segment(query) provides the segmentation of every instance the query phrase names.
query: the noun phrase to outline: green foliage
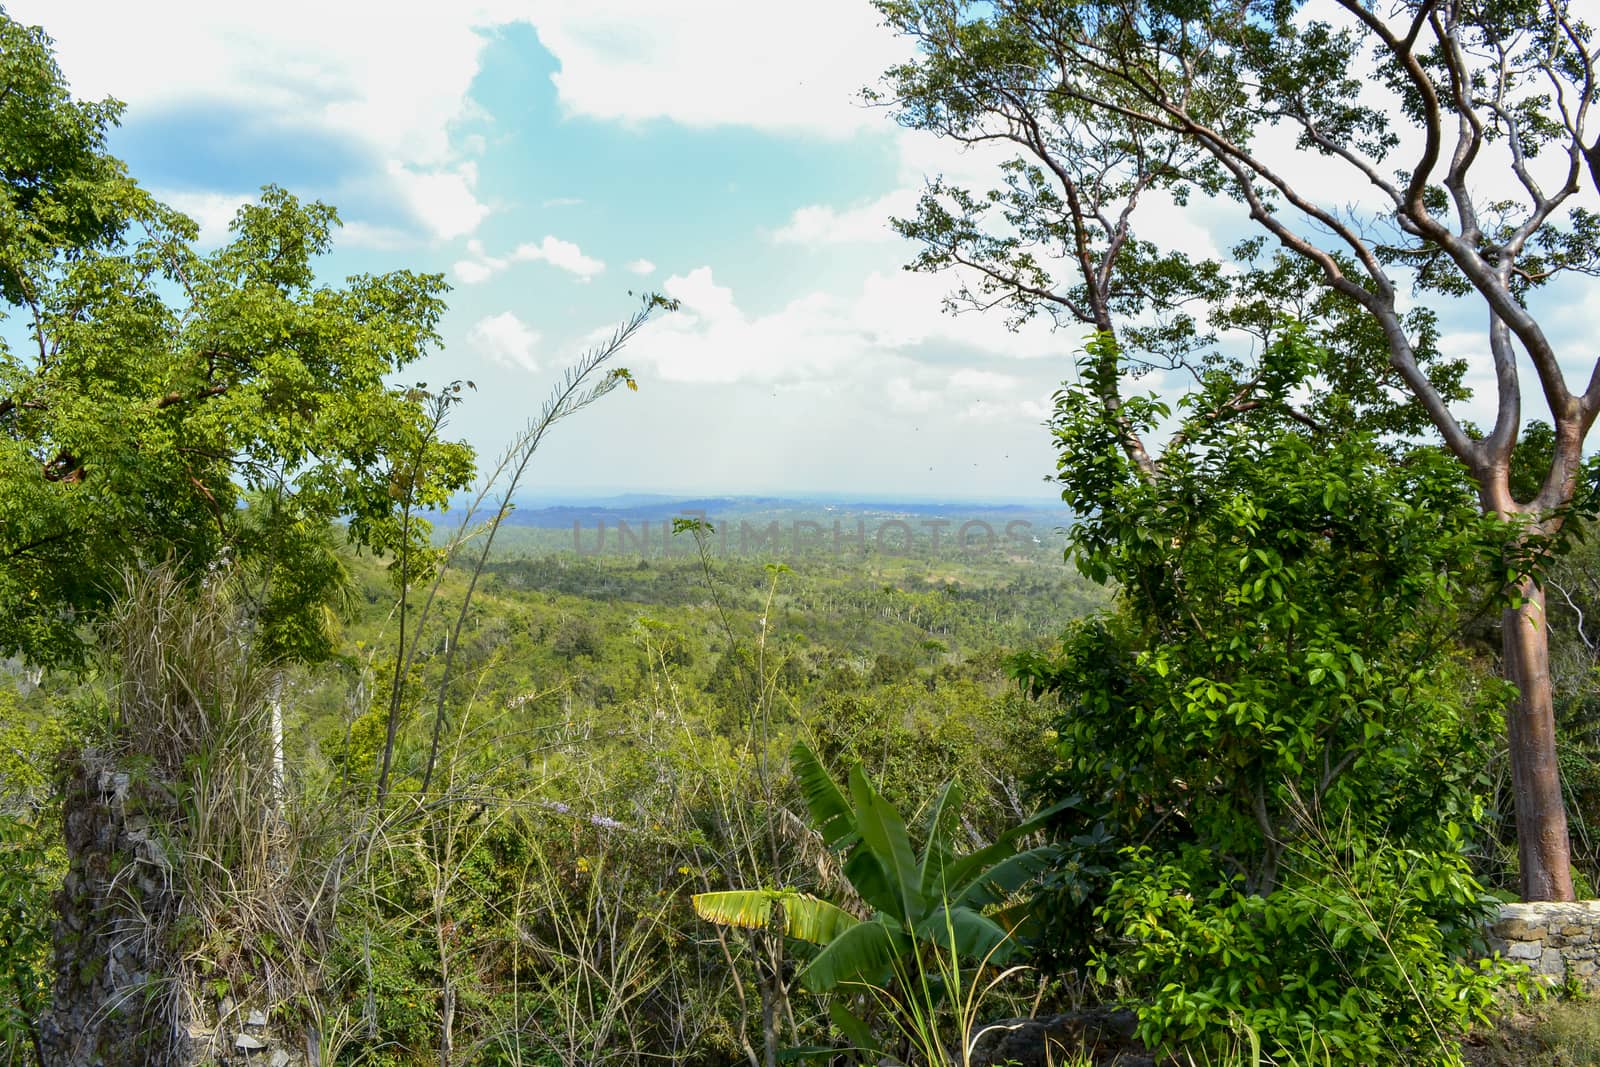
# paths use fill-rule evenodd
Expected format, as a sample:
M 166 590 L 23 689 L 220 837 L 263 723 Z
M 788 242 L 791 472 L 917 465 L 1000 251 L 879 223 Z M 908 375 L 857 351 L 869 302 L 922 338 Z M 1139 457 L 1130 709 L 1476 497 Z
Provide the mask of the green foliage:
M 985 910 L 1008 899 L 1054 860 L 1056 852 L 1047 846 L 1018 853 L 1017 841 L 1042 826 L 1051 811 L 1009 829 L 990 845 L 962 857 L 953 850 L 963 794 L 953 782 L 934 801 L 924 819 L 920 854 L 913 846 L 905 821 L 874 787 L 858 764 L 850 772 L 847 791 L 841 791 L 811 749 L 797 743 L 790 756 L 811 816 L 826 845 L 843 855 L 843 871 L 861 900 L 874 911 L 870 918 L 859 921 L 846 911 L 810 895 L 787 890 L 746 890 L 700 894 L 694 898 L 697 912 L 709 922 L 762 928 L 779 922 L 786 935 L 821 947 L 800 973 L 801 982 L 814 991 L 827 991 L 845 984 L 889 985 L 904 968 L 904 960 L 948 939 L 954 956 L 975 963 L 1004 962 L 1015 949 L 1012 933 Z
M 1173 841 L 1198 834 L 1258 887 L 1270 887 L 1277 856 L 1267 841 L 1299 804 L 1317 811 L 1357 810 L 1374 825 L 1406 836 L 1441 817 L 1471 817 L 1469 753 L 1483 749 L 1498 688 L 1477 681 L 1453 653 L 1450 640 L 1499 559 L 1500 530 L 1480 518 L 1472 494 L 1450 459 L 1433 450 L 1417 449 L 1398 462 L 1368 437 L 1319 440 L 1256 420 L 1195 435 L 1184 450 L 1167 455 L 1160 479 L 1145 479 L 1107 440 L 1106 419 L 1083 388 L 1061 393 L 1056 430 L 1062 446 L 1064 497 L 1083 518 L 1073 532 L 1073 555 L 1084 572 L 1119 583 L 1122 614 L 1077 626 L 1056 656 L 1020 656 L 1014 667 L 1033 691 L 1063 694 L 1060 777 L 1067 792 L 1091 791 L 1103 799 L 1124 840 L 1139 840 L 1157 827 Z
M 818 695 L 810 735 L 819 755 L 831 766 L 846 767 L 860 763 L 888 801 L 903 811 L 915 811 L 949 781 L 959 781 L 966 797 L 966 815 L 988 835 L 1022 816 L 1020 790 L 1004 783 L 1022 783 L 1050 761 L 1050 710 L 1014 691 L 997 696 L 994 690 L 1000 674 L 980 673 L 969 666 L 937 676 L 874 686 L 840 692 L 826 685 Z
M 51 936 L 56 893 L 66 872 L 67 860 L 54 778 L 59 759 L 98 737 L 106 715 L 90 694 L 68 692 L 53 696 L 37 690 L 25 697 L 0 675 L 0 1063 L 9 1067 L 36 1064 L 34 1039 L 55 978 Z
M 1101 965 L 1139 995 L 1146 1036 L 1208 1044 L 1233 1040 L 1242 1024 L 1284 1058 L 1312 1054 L 1294 1043 L 1306 1026 L 1340 1036 L 1321 1050 L 1338 1062 L 1368 1062 L 1373 1040 L 1414 1052 L 1432 1024 L 1448 1034 L 1482 1015 L 1486 983 L 1453 959 L 1468 948 L 1481 892 L 1467 873 L 1463 833 L 1482 817 L 1482 776 L 1505 693 L 1475 670 L 1453 643 L 1463 621 L 1502 577 L 1507 533 L 1482 517 L 1456 463 L 1435 449 L 1397 450 L 1366 435 L 1312 436 L 1270 397 L 1287 393 L 1321 358 L 1292 331 L 1262 362 L 1285 368 L 1261 409 L 1220 420 L 1204 392 L 1185 398 L 1180 433 L 1151 477 L 1118 445 L 1116 416 L 1139 424 L 1166 413 L 1154 399 L 1133 399 L 1114 417 L 1098 402 L 1093 353 L 1085 361 L 1085 382 L 1059 393 L 1054 428 L 1060 445 L 1063 497 L 1079 516 L 1070 551 L 1085 574 L 1117 583 L 1119 612 L 1074 625 L 1055 652 L 1018 655 L 1012 668 L 1028 690 L 1059 699 L 1058 756 L 1048 787 L 1088 798 L 1084 814 L 1062 826 L 1079 858 L 1052 878 L 1052 950 L 1076 962 L 1099 937 Z M 1359 907 L 1387 918 L 1362 926 L 1351 919 Z M 1352 981 L 1371 998 L 1347 996 Z
M 338 517 L 354 543 L 385 552 L 398 548 L 397 502 L 408 492 L 420 507 L 439 506 L 471 476 L 471 450 L 433 437 L 426 390 L 389 386 L 388 379 L 434 345 L 445 286 L 442 277 L 401 271 L 353 277 L 337 288 L 315 282 L 313 260 L 330 248 L 337 215 L 271 186 L 234 218 L 229 243 L 205 256 L 194 250 L 195 225 L 139 191 L 103 146 L 118 106 L 72 102 L 42 35 L 0 16 L 8 88 L 0 147 L 0 293 L 26 326 L 17 347 L 0 347 L 0 562 L 0 651 L 48 664 L 83 661 L 83 621 L 105 608 L 121 568 L 176 558 L 194 574 L 225 555 L 272 561 L 262 572 L 263 628 L 286 654 L 326 656 L 321 598 L 331 574 L 322 531 Z
M 1581 377 L 1566 379 L 1559 343 L 1542 322 L 1568 298 L 1543 289 L 1560 277 L 1581 287 L 1600 263 L 1600 218 L 1582 199 L 1600 180 L 1591 102 L 1600 62 L 1576 0 L 1431 6 L 1205 0 L 878 0 L 886 22 L 916 47 L 868 98 L 890 105 L 904 125 L 1006 153 L 983 188 L 931 180 L 914 217 L 895 224 L 921 246 L 911 269 L 958 269 L 953 308 L 1007 311 L 1012 324 L 1039 315 L 1095 328 L 1093 398 L 1110 416 L 1103 436 L 1154 477 L 1166 467 L 1155 446 L 1171 432 L 1167 405 L 1128 395 L 1128 378 L 1153 369 L 1192 375 L 1204 404 L 1175 421 L 1222 420 L 1274 406 L 1322 434 L 1366 433 L 1398 445 L 1435 432 L 1479 489 L 1480 506 L 1530 541 L 1558 534 L 1567 510 L 1584 499 L 1584 444 L 1596 398 Z M 1505 627 L 1503 669 L 1518 688 L 1518 713 L 1531 725 L 1510 729 L 1525 894 L 1558 899 L 1570 893 L 1564 809 L 1543 662 L 1544 629 L 1526 613 Z M 1174 248 L 1144 207 L 1167 199 L 1181 206 L 1198 191 L 1257 231 L 1227 255 L 1193 261 Z M 1494 425 L 1484 430 L 1461 418 L 1469 363 L 1440 351 L 1440 320 L 1465 297 L 1485 314 L 1477 346 L 1494 394 Z M 1289 375 L 1298 388 L 1285 394 L 1273 358 L 1288 320 L 1326 351 L 1318 373 Z M 1553 425 L 1532 422 L 1520 443 L 1527 377 L 1519 378 L 1519 359 L 1539 367 L 1537 394 Z M 1340 207 L 1321 194 L 1333 180 L 1365 193 Z M 1543 592 L 1537 568 L 1515 574 L 1531 594 Z M 1483 194 L 1498 180 L 1512 193 Z
M 1100 915 L 1127 943 L 1099 956 L 1099 976 L 1149 999 L 1140 1012 L 1140 1034 L 1149 1044 L 1222 1053 L 1243 1034 L 1254 1034 L 1279 1064 L 1390 1063 L 1460 1064 L 1459 1035 L 1496 1017 L 1506 980 L 1518 972 L 1499 961 L 1467 958 L 1481 942 L 1482 893 L 1460 852 L 1406 850 L 1381 841 L 1348 840 L 1323 850 L 1323 841 L 1312 845 L 1270 896 L 1248 893 L 1238 881 L 1217 883 L 1214 855 L 1196 849 L 1163 862 L 1144 849 L 1129 849 Z
M 593 657 L 600 649 L 598 633 L 592 622 L 587 617 L 575 616 L 561 621 L 550 640 L 551 650 L 557 655 L 569 661 L 581 656 Z
M 44 30 L 0 17 L 0 82 L 9 88 L 0 104 L 0 237 L 8 253 L 0 278 L 0 298 L 13 305 L 35 300 L 25 265 L 52 257 L 58 249 L 96 246 L 117 239 L 127 226 L 127 208 L 142 198 L 119 162 L 104 152 L 106 131 L 119 117 L 123 107 L 115 101 L 72 101 Z
M 52 820 L 0 812 L 0 1049 L 7 1065 L 29 1063 L 36 1027 L 47 1001 L 52 980 L 50 929 L 51 897 L 65 868 L 63 851 L 55 840 L 59 829 Z
M 1031 641 L 1084 594 L 1024 559 L 1048 549 L 877 553 L 817 564 L 778 593 L 779 563 L 737 561 L 714 609 L 683 562 L 491 557 L 492 537 L 539 442 L 554 422 L 635 379 L 605 362 L 663 301 L 656 298 L 565 378 L 490 476 L 479 503 L 504 490 L 485 537 L 436 544 L 425 519 L 471 476 L 471 453 L 442 434 L 466 383 L 397 385 L 396 376 L 438 343 L 443 279 L 403 271 L 322 283 L 315 272 L 339 225 L 333 209 L 270 187 L 239 213 L 224 247 L 202 254 L 193 222 L 151 200 L 105 149 L 118 105 L 73 102 L 42 35 L 0 16 L 7 91 L 0 101 L 0 292 L 12 324 L 0 362 L 0 650 L 80 673 L 81 684 L 118 707 L 100 757 L 137 766 L 129 795 L 171 858 L 172 913 L 151 917 L 151 940 L 178 977 L 162 989 L 206 1015 L 223 996 L 319 1034 L 323 1063 L 729 1061 L 748 1049 L 754 974 L 762 1006 L 781 1004 L 793 969 L 755 966 L 738 941 L 686 937 L 692 889 L 812 877 L 818 863 L 836 869 L 789 813 L 799 802 L 780 755 L 838 684 L 850 690 L 861 737 L 830 721 L 830 758 L 913 747 L 896 757 L 893 804 L 858 771 L 849 800 L 861 840 L 844 862 L 919 951 L 1009 952 L 1010 938 L 988 910 L 1037 869 L 1045 854 L 1012 855 L 1016 830 L 971 856 L 955 856 L 957 784 L 939 801 L 919 853 L 902 818 L 952 778 L 983 794 L 961 832 L 981 839 L 1017 805 L 1016 778 L 1040 749 L 996 669 L 998 644 Z M 62 856 L 47 847 L 60 812 L 41 771 L 49 726 L 15 731 L 10 700 L 0 706 L 0 919 L 7 1052 L 38 1014 L 45 988 L 45 915 Z M 863 923 L 811 896 L 781 899 L 791 932 L 830 948 Z M 371 799 L 393 753 L 396 787 L 386 806 Z M 791 1038 L 821 1038 L 818 1019 L 788 1019 Z M 434 580 L 427 604 L 408 611 L 407 594 Z M 348 545 L 395 560 L 387 574 Z

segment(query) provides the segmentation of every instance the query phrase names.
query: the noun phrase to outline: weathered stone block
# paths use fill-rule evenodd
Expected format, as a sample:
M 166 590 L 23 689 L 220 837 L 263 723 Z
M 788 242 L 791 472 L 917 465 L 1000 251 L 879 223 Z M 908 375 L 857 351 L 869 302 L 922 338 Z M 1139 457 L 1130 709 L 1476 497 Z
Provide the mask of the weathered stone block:
M 1486 933 L 1489 950 L 1527 963 L 1532 971 L 1544 982 L 1560 982 L 1570 975 L 1584 984 L 1591 992 L 1600 993 L 1600 900 L 1573 903 L 1524 903 L 1504 905 Z
M 1491 928 L 1495 935 L 1509 941 L 1523 941 L 1539 939 L 1544 936 L 1544 928 L 1523 918 L 1514 917 L 1501 920 Z

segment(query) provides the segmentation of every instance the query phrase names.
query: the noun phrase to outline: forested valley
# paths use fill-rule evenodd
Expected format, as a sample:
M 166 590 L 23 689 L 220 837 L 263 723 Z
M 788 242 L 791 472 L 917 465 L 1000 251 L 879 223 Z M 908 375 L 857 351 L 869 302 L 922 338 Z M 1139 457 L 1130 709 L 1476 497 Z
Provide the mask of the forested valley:
M 1058 386 L 1033 429 L 1056 456 L 1041 500 L 977 503 L 849 492 L 558 499 L 539 480 L 553 441 L 616 403 L 650 404 L 664 324 L 713 313 L 681 276 L 625 297 L 614 323 L 538 374 L 540 399 L 486 451 L 476 382 L 416 380 L 446 340 L 451 284 L 376 243 L 384 269 L 334 276 L 342 222 L 336 207 L 270 183 L 236 209 L 222 239 L 148 189 L 112 149 L 124 105 L 74 94 L 49 29 L 0 15 L 0 1067 L 852 1065 L 1071 1066 L 1600 1065 L 1600 462 L 1587 438 L 1599 411 L 1600 41 L 1577 0 L 879 1 L 867 6 L 904 55 L 857 98 L 887 125 L 997 157 L 924 178 L 909 209 L 887 219 L 908 270 L 947 282 L 946 311 L 1054 332 Z M 1211 259 L 1171 246 L 1156 201 L 1249 234 Z M 588 283 L 601 266 L 550 238 L 500 262 L 476 246 L 457 279 L 558 259 Z M 1352 199 L 1336 206 L 1314 169 L 1339 169 Z M 655 449 L 698 462 L 690 428 Z M 960 371 L 950 381 L 973 391 L 1004 376 Z

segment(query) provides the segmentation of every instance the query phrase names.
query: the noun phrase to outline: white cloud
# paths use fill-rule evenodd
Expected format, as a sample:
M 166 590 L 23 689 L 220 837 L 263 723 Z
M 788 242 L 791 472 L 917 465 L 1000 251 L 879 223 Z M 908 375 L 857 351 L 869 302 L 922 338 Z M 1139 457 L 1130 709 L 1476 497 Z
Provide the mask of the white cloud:
M 640 275 L 648 275 L 652 273 L 656 270 L 656 265 L 650 260 L 644 258 L 640 258 L 632 261 L 625 266 L 629 272 Z
M 463 260 L 455 263 L 453 269 L 458 279 L 465 284 L 472 285 L 481 283 L 491 278 L 497 269 L 487 261 Z M 497 265 L 504 261 L 491 261 Z
M 543 201 L 541 206 L 545 208 L 567 207 L 584 205 L 585 201 L 581 198 L 571 197 L 557 197 L 547 199 Z
M 884 125 L 884 116 L 857 103 L 855 94 L 908 52 L 906 46 L 883 28 L 871 6 L 858 0 L 814 0 L 802 9 L 746 0 L 705 0 L 668 4 L 642 4 L 635 0 L 593 0 L 579 5 L 566 0 L 535 0 L 529 3 L 508 2 L 505 9 L 525 11 L 561 69 L 551 76 L 567 111 L 584 117 L 632 122 L 666 120 L 697 127 L 735 125 L 837 138 Z
M 372 224 L 358 219 L 345 222 L 335 238 L 337 247 L 354 247 L 384 251 L 392 251 L 408 247 L 415 242 L 414 236 L 393 226 Z
M 1013 332 L 1007 329 L 999 312 L 951 314 L 942 311 L 943 298 L 959 284 L 960 276 L 953 272 L 934 274 L 903 271 L 872 271 L 863 282 L 858 296 L 853 300 L 850 315 L 882 345 L 904 351 L 931 344 L 954 345 L 1012 359 L 1057 358 L 1070 367 L 1074 353 L 1089 330 L 1055 329 L 1046 318 L 1036 319 Z
M 606 268 L 602 261 L 584 254 L 577 244 L 548 235 L 540 242 L 527 242 L 517 246 L 509 255 L 500 257 L 488 256 L 481 240 L 473 239 L 467 242 L 467 251 L 474 258 L 457 261 L 452 267 L 459 281 L 469 285 L 482 283 L 517 262 L 544 261 L 553 266 L 578 276 L 579 280 L 586 282 Z
M 701 267 L 682 275 L 669 276 L 661 286 L 666 295 L 682 300 L 682 310 L 653 323 L 631 348 L 639 362 L 650 365 L 667 380 L 703 383 L 759 382 L 764 383 L 816 381 L 856 368 L 872 353 L 864 335 L 846 318 L 844 306 L 834 298 L 819 292 L 800 298 L 768 316 L 749 316 L 735 304 L 731 290 L 716 283 L 710 267 Z
M 476 199 L 477 167 L 470 160 L 449 170 L 416 170 L 396 160 L 387 163 L 387 175 L 398 197 L 436 238 L 448 239 L 471 234 L 489 213 L 489 209 Z
M 667 279 L 663 287 L 666 295 L 678 299 L 691 314 L 712 322 L 737 320 L 742 317 L 733 302 L 731 289 L 715 284 L 710 266 L 702 266 L 683 276 L 674 275 Z
M 255 200 L 252 194 L 231 194 L 207 192 L 175 191 L 152 189 L 152 194 L 158 199 L 193 219 L 200 228 L 198 243 L 200 248 L 214 248 L 226 242 L 229 235 L 229 227 L 240 207 Z
M 447 126 L 467 110 L 467 95 L 485 40 L 476 30 L 484 13 L 447 5 L 410 6 L 402 13 L 378 1 L 328 3 L 321 0 L 281 0 L 268 17 L 261 8 L 202 0 L 162 0 L 157 13 L 148 5 L 103 3 L 99 0 L 11 0 L 7 13 L 24 22 L 41 22 L 56 40 L 59 59 L 79 97 L 115 96 L 139 114 L 187 100 L 234 105 L 350 137 L 379 149 L 383 156 L 422 166 L 452 162 Z
M 919 414 L 931 411 L 939 401 L 939 393 L 932 389 L 920 388 L 908 376 L 897 376 L 887 382 L 885 389 L 890 408 L 896 412 Z
M 523 243 L 512 252 L 511 259 L 515 261 L 534 261 L 543 260 L 551 265 L 576 275 L 585 281 L 604 271 L 605 265 L 602 261 L 584 254 L 577 244 L 546 235 L 540 243 Z
M 946 373 L 932 367 L 919 367 L 910 374 L 889 378 L 885 391 L 890 410 L 908 414 L 939 413 L 940 417 L 952 416 L 966 421 L 1001 422 L 1036 421 L 1048 414 L 1049 404 L 1038 398 L 1046 382 L 969 367 Z
M 903 240 L 891 227 L 889 221 L 891 217 L 906 217 L 914 212 L 919 189 L 909 187 L 895 190 L 871 201 L 841 210 L 825 205 L 809 205 L 796 210 L 785 225 L 774 232 L 772 238 L 777 243 L 815 246 L 853 243 L 894 242 Z
M 949 371 L 919 360 L 923 355 L 945 356 L 953 349 L 981 357 L 1011 360 L 1070 352 L 1067 339 L 1042 327 L 1012 334 L 994 316 L 944 316 L 938 309 L 946 279 L 914 275 L 868 275 L 855 298 L 818 291 L 801 296 L 767 314 L 753 316 L 740 307 L 731 288 L 718 283 L 709 265 L 664 280 L 661 291 L 681 301 L 683 309 L 652 324 L 634 346 L 640 360 L 669 380 L 706 383 L 755 382 L 759 383 L 850 382 L 852 388 L 881 388 L 882 382 L 900 380 L 888 394 L 899 410 L 923 410 L 934 403 L 923 395 L 971 400 L 976 394 L 1000 402 L 1039 387 L 1015 375 L 968 366 Z M 1047 363 L 1032 373 L 1056 379 L 1069 369 L 1070 359 L 1057 367 Z
M 466 4 L 396 7 L 378 0 L 282 0 L 268 16 L 261 7 L 203 0 L 162 0 L 154 17 L 148 5 L 105 3 L 101 0 L 12 0 L 6 7 L 12 18 L 46 25 L 76 96 L 93 99 L 112 95 L 128 103 L 131 122 L 180 106 L 240 113 L 259 126 L 336 140 L 373 160 L 366 181 L 406 208 L 432 238 L 445 240 L 473 233 L 491 210 L 477 198 L 475 170 L 462 158 L 481 155 L 490 143 L 481 133 L 457 129 L 463 121 L 487 118 L 469 95 L 493 30 L 518 23 L 532 26 L 560 68 L 551 76 L 562 105 L 570 114 L 627 122 L 663 120 L 696 127 L 733 125 L 835 137 L 883 126 L 883 115 L 860 106 L 853 94 L 906 52 L 906 46 L 877 25 L 877 14 L 861 0 L 816 0 L 800 18 L 788 7 L 729 0 L 643 6 L 635 0 L 600 0 L 580 5 L 560 0 L 470 0 Z M 547 200 L 546 207 L 578 203 L 574 197 Z
M 467 341 L 495 362 L 507 366 L 521 367 L 529 371 L 537 371 L 538 365 L 533 354 L 542 336 L 526 325 L 513 313 L 508 311 L 481 319 L 468 331 Z
M 272 9 L 206 0 L 162 0 L 156 14 L 149 5 L 104 3 L 99 0 L 12 0 L 6 10 L 19 21 L 43 23 L 56 42 L 57 57 L 77 96 L 90 99 L 113 96 L 126 102 L 133 121 L 182 105 L 248 116 L 262 127 L 296 131 L 349 144 L 374 160 L 375 177 L 434 237 L 454 237 L 478 225 L 488 210 L 475 199 L 472 175 L 464 170 L 451 143 L 450 124 L 475 113 L 468 95 L 486 39 L 478 30 L 487 12 L 445 5 L 411 6 L 402 12 L 374 0 L 328 4 L 319 0 L 284 0 Z
M 950 380 L 952 386 L 963 390 L 988 393 L 1001 392 L 1014 388 L 1019 384 L 1014 376 L 971 368 L 964 368 L 951 375 Z

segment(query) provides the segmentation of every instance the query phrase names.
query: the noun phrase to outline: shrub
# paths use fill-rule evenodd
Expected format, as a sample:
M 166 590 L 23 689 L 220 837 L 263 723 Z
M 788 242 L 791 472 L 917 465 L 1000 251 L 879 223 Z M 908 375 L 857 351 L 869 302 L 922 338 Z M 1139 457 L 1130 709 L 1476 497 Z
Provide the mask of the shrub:
M 1514 973 L 1503 961 L 1467 958 L 1480 939 L 1477 923 L 1484 917 L 1483 894 L 1459 854 L 1350 842 L 1343 856 L 1328 852 L 1309 855 L 1271 896 L 1251 895 L 1238 880 L 1216 884 L 1213 857 L 1199 850 L 1168 860 L 1131 848 L 1099 914 L 1125 941 L 1117 950 L 1101 952 L 1098 978 L 1112 979 L 1141 1000 L 1140 1035 L 1145 1041 L 1220 1054 L 1248 1033 L 1280 1064 L 1459 1064 L 1458 1037 L 1471 1026 L 1491 1020 L 1499 987 Z

